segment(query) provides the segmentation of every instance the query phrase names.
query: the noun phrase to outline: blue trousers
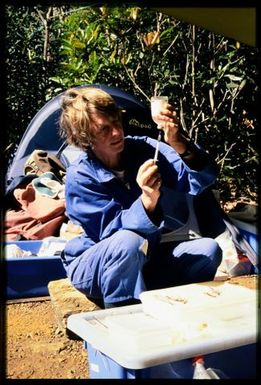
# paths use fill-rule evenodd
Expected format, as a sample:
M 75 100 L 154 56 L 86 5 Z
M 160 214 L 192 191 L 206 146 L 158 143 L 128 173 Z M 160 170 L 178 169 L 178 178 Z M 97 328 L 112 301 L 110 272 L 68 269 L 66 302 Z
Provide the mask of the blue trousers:
M 152 250 L 147 240 L 135 233 L 127 230 L 120 230 L 110 237 L 99 242 L 84 252 L 66 267 L 68 276 L 73 285 L 87 296 L 96 299 L 102 299 L 107 303 L 115 303 L 139 298 L 139 294 L 143 291 L 191 283 L 213 280 L 214 276 L 222 258 L 222 252 L 216 241 L 210 238 L 204 238 L 182 242 L 176 242 L 154 245 Z

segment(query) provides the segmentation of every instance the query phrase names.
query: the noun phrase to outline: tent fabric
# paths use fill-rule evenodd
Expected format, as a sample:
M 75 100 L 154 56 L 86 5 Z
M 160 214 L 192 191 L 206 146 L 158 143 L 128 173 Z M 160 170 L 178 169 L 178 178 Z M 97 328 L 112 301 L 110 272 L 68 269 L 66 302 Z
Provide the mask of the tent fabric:
M 256 8 L 249 6 L 241 7 L 227 6 L 225 7 L 175 7 L 155 8 L 155 10 L 168 15 L 185 22 L 193 24 L 213 32 L 251 46 L 256 46 Z
M 57 154 L 64 141 L 59 135 L 59 122 L 61 98 L 64 93 L 61 93 L 45 104 L 39 112 L 35 116 L 29 124 L 21 140 L 12 163 L 7 173 L 7 185 L 15 178 L 24 174 L 23 170 L 25 162 L 35 149 L 45 150 L 52 154 Z M 76 87 L 74 88 L 89 87 L 94 87 L 99 88 L 109 93 L 114 99 L 119 108 L 123 109 L 123 122 L 125 129 L 125 135 L 148 135 L 155 138 L 157 137 L 157 130 L 156 126 L 152 120 L 149 107 L 137 99 L 137 98 L 118 88 L 104 85 L 93 84 L 95 85 L 89 85 Z

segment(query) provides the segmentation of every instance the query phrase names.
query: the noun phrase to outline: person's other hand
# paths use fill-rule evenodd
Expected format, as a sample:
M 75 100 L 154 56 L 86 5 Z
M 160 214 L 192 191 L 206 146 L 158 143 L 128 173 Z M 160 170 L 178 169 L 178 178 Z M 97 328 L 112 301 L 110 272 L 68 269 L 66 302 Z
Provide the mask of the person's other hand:
M 161 110 L 159 115 L 158 116 L 159 126 L 160 124 L 161 128 L 164 132 L 164 141 L 170 144 L 174 141 L 174 143 L 179 132 L 179 124 L 177 114 L 172 105 L 168 104 L 165 104 L 167 105 Z

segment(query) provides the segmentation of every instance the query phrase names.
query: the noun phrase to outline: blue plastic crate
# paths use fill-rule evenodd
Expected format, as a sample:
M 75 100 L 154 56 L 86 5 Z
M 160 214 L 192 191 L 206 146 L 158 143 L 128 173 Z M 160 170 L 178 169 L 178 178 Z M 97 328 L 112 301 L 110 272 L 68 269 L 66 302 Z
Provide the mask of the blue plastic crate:
M 181 360 L 174 363 L 166 363 L 142 369 L 131 369 L 123 367 L 106 355 L 96 349 L 90 344 L 84 340 L 84 347 L 88 353 L 88 362 L 90 377 L 92 379 L 130 379 L 161 378 L 182 379 L 192 378 L 193 372 L 192 360 L 190 359 Z
M 86 341 L 84 341 L 84 347 L 88 353 L 88 358 L 89 374 L 91 379 L 143 379 L 147 378 L 152 379 L 166 378 L 171 379 L 193 379 L 194 368 L 192 358 L 182 360 L 159 365 L 142 369 L 129 369 L 123 367 L 106 355 L 96 349 Z M 212 368 L 221 379 L 255 379 L 257 375 L 256 348 L 256 343 L 247 345 L 210 354 L 204 355 L 205 368 Z
M 6 295 L 7 299 L 12 299 L 34 297 L 45 296 L 49 295 L 48 288 L 48 284 L 50 281 L 59 279 L 66 278 L 66 273 L 59 255 L 55 256 L 48 256 L 42 257 L 34 256 L 18 258 L 10 257 L 6 259 Z M 42 245 L 42 241 L 18 241 L 16 242 L 6 242 L 6 245 L 11 244 L 15 244 L 23 250 L 30 251 L 34 254 L 37 254 Z

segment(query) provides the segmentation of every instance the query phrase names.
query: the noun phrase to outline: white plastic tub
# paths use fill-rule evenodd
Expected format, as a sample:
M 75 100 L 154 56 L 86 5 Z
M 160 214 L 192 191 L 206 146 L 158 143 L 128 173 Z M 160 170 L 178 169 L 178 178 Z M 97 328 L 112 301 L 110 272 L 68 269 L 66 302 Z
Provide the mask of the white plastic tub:
M 172 368 L 173 378 L 191 378 L 193 369 L 192 364 L 192 358 L 199 355 L 204 355 L 207 359 L 212 357 L 211 363 L 215 362 L 215 356 L 222 360 L 223 351 L 230 353 L 230 358 L 225 354 L 225 364 L 231 358 L 231 366 L 235 360 L 233 354 L 240 356 L 240 349 L 250 349 L 248 355 L 242 354 L 242 362 L 246 373 L 251 368 L 252 376 L 255 371 L 255 346 L 257 338 L 256 317 L 256 297 L 250 295 L 248 306 L 248 311 L 231 320 L 224 320 L 221 328 L 214 326 L 210 333 L 191 333 L 189 338 L 179 335 L 180 328 L 175 329 L 175 324 L 171 325 L 165 320 L 158 320 L 150 315 L 144 313 L 142 304 L 72 315 L 68 318 L 67 327 L 85 341 L 88 351 L 91 378 L 154 378 L 156 369 L 166 373 L 166 364 L 171 364 Z M 245 289 L 232 284 L 234 295 L 238 290 L 239 296 Z M 211 309 L 203 305 L 201 309 L 202 315 L 211 313 Z M 236 378 L 234 373 L 228 373 L 228 378 Z M 244 370 L 239 361 L 239 370 Z M 230 304 L 236 310 L 237 305 Z

